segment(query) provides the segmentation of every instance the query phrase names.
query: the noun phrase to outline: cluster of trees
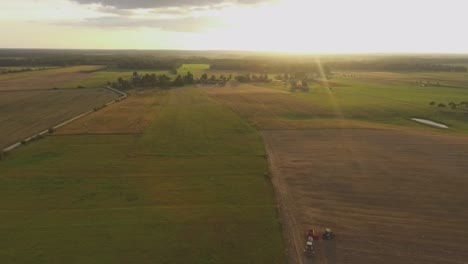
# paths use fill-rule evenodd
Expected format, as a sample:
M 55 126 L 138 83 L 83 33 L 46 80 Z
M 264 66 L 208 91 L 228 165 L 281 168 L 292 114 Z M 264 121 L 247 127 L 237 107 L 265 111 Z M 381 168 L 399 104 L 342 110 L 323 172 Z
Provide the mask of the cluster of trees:
M 257 82 L 267 82 L 271 81 L 268 76 L 268 74 L 262 74 L 258 75 L 252 74 L 247 74 L 243 75 L 239 75 L 235 77 L 235 81 L 236 80 L 242 83 Z
M 121 77 L 120 76 L 116 82 L 108 82 L 108 85 L 114 88 L 119 89 L 126 90 L 137 87 L 159 87 L 166 88 L 174 86 L 181 86 L 185 85 L 187 79 L 187 83 L 189 83 L 190 77 L 193 81 L 193 74 L 189 73 L 183 77 L 179 75 L 173 80 L 165 74 L 160 75 L 152 74 L 147 74 L 141 75 L 134 71 L 132 78 L 129 81 Z
M 135 71 L 130 79 L 126 79 L 119 77 L 115 82 L 108 82 L 108 85 L 113 88 L 118 89 L 126 90 L 134 88 L 141 88 L 158 87 L 162 88 L 179 87 L 186 85 L 197 84 L 214 84 L 223 85 L 227 82 L 234 79 L 240 82 L 246 83 L 251 82 L 267 82 L 271 81 L 266 74 L 257 75 L 255 74 L 251 74 L 241 75 L 233 77 L 232 74 L 215 76 L 215 75 L 209 76 L 206 72 L 199 77 L 195 77 L 193 73 L 189 72 L 183 75 L 179 74 L 174 79 L 164 74 L 160 75 L 152 74 L 147 74 L 141 75 Z
M 425 82 L 421 80 L 422 81 L 417 81 L 416 84 L 420 86 L 433 86 L 440 87 L 441 85 L 439 81 L 431 82 L 433 81 L 429 80 L 425 81 Z
M 232 79 L 232 75 L 227 76 L 223 75 L 217 77 L 212 74 L 210 78 L 206 73 L 199 77 L 201 78 L 195 77 L 193 73 L 189 72 L 183 75 L 179 74 L 174 78 L 169 77 L 165 74 L 160 75 L 152 74 L 147 74 L 141 75 L 137 73 L 139 72 L 134 72 L 131 79 L 127 80 L 121 77 L 119 77 L 117 81 L 113 82 L 108 82 L 108 85 L 113 88 L 127 90 L 133 88 L 139 88 L 158 87 L 162 88 L 179 87 L 192 84 L 224 84 L 228 81 Z
M 464 110 L 468 110 L 468 101 L 463 101 L 459 103 L 456 103 L 452 101 L 447 104 L 443 103 L 438 103 L 434 101 L 431 101 L 429 104 L 429 105 L 434 106 L 436 106 L 440 108 L 444 108 L 449 107 L 454 110 L 458 109 L 458 108 L 462 107 L 467 108 Z
M 33 71 L 33 69 L 29 68 L 25 68 L 21 69 L 0 69 L 0 74 L 17 73 L 24 72 Z

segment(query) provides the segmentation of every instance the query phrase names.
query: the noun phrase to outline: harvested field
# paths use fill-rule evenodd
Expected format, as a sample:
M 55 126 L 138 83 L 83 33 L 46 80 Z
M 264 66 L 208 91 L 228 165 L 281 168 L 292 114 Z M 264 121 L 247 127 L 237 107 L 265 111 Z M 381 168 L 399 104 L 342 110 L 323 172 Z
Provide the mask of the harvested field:
M 56 134 L 121 134 L 142 133 L 143 131 L 155 117 L 155 114 L 161 106 L 162 102 L 166 96 L 166 92 L 147 90 L 141 91 L 132 91 L 127 99 L 117 104 L 110 105 L 110 106 L 101 110 L 76 121 L 58 130 Z
M 235 85 L 229 84 L 223 87 L 219 86 L 211 86 L 205 87 L 202 89 L 208 93 L 208 94 L 213 95 L 219 95 L 240 94 L 256 94 L 254 93 L 263 94 L 286 94 L 287 92 L 279 90 L 275 90 L 262 87 L 253 85 L 245 84 L 239 84 Z
M 77 66 L 73 67 L 69 67 L 46 70 L 0 75 L 0 91 L 23 90 L 38 90 L 58 88 L 70 82 L 74 82 L 86 79 L 93 72 L 103 68 L 103 66 Z
M 313 263 L 467 263 L 468 229 L 466 225 L 468 197 L 466 193 L 468 186 L 468 138 L 455 136 L 399 131 L 359 129 L 316 129 L 312 130 L 263 131 L 263 136 L 268 149 L 275 188 L 282 207 L 285 234 L 291 243 L 289 251 L 293 263 L 307 263 L 302 254 L 302 248 L 305 242 L 304 231 L 313 227 L 321 230 L 330 227 L 337 233 L 335 242 L 321 241 L 317 247 L 317 255 L 312 259 Z
M 1 92 L 0 101 L 0 148 L 2 149 L 12 144 L 58 124 L 80 114 L 118 98 L 117 94 L 106 89 L 76 89 L 72 90 L 58 90 L 36 91 L 21 91 Z

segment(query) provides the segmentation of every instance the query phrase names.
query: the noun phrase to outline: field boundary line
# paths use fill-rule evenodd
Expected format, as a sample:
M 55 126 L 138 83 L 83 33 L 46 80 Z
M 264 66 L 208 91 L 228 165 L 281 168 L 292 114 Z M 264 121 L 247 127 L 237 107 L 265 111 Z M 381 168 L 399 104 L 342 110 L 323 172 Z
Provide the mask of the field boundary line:
M 143 133 L 133 132 L 131 132 L 127 133 L 124 132 L 120 133 L 70 133 L 56 134 L 50 135 L 55 137 L 70 136 L 108 136 L 131 135 L 143 135 Z
M 120 95 L 119 99 L 114 100 L 103 105 L 100 109 L 90 110 L 67 120 L 52 127 L 50 128 L 53 130 L 57 130 L 57 129 L 66 125 L 74 121 L 90 114 L 103 108 L 123 100 L 127 98 L 129 96 L 126 93 L 110 87 L 106 86 L 105 88 Z M 23 142 L 26 143 L 30 142 L 38 137 L 45 136 L 46 134 L 50 134 L 50 129 L 48 129 L 41 132 L 35 134 L 29 137 L 11 145 L 3 149 L 3 153 L 9 152 L 12 150 L 17 148 L 23 144 Z
M 93 90 L 102 89 L 102 87 L 93 88 L 91 87 L 87 87 L 83 88 L 51 88 L 33 89 L 23 89 L 5 90 L 0 90 L 0 93 L 4 93 L 21 92 L 38 92 L 57 91 L 65 91 L 84 90 Z
M 300 249 L 302 245 L 297 245 L 300 238 L 297 221 L 291 211 L 295 210 L 288 207 L 294 207 L 293 199 L 291 198 L 286 184 L 276 170 L 275 163 L 279 159 L 270 142 L 266 139 L 266 135 L 261 133 L 268 156 L 268 166 L 278 206 L 280 221 L 282 228 L 283 239 L 285 240 L 287 249 L 288 249 L 287 256 L 291 264 L 295 263 L 304 264 L 303 255 Z
M 142 157 L 260 157 L 264 158 L 266 154 L 257 154 L 259 155 L 253 154 L 146 154 L 132 153 L 137 156 Z
M 205 208 L 219 207 L 232 208 L 242 208 L 246 207 L 255 208 L 260 208 L 275 207 L 275 204 L 214 204 L 206 205 L 194 204 L 183 204 L 179 205 L 152 205 L 132 206 L 120 207 L 86 208 L 63 208 L 55 209 L 57 208 L 46 209 L 42 208 L 38 209 L 0 209 L 0 212 L 32 212 L 30 211 L 39 212 L 43 212 L 44 210 L 51 211 L 65 212 L 67 211 L 71 212 L 75 211 L 79 212 L 80 211 L 109 211 L 122 210 L 145 209 L 155 209 L 159 208 L 163 209 L 178 208 L 190 208 L 194 207 Z
M 300 131 L 319 130 L 372 130 L 391 131 L 398 131 L 397 129 L 393 129 L 389 128 L 388 129 L 382 128 L 357 128 L 347 127 L 343 128 L 335 127 L 323 127 L 321 128 L 304 128 L 296 129 L 288 128 L 268 129 L 269 128 L 264 129 L 260 129 L 257 131 Z

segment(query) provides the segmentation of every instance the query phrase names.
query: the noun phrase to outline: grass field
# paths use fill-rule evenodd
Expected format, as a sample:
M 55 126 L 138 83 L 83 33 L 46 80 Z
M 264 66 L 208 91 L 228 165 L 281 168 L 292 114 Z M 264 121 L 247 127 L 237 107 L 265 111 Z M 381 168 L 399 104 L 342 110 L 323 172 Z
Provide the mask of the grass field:
M 68 67 L 46 70 L 25 72 L 10 74 L 6 74 L 0 75 L 0 91 L 21 90 L 40 90 L 56 88 L 63 88 L 62 85 L 75 81 L 82 81 L 88 78 L 92 72 L 97 71 L 103 68 L 103 66 L 76 66 L 72 67 Z
M 88 75 L 86 79 L 80 80 L 70 81 L 61 85 L 61 88 L 75 88 L 79 86 L 90 88 L 98 88 L 106 86 L 108 82 L 116 82 L 120 76 L 124 79 L 131 79 L 132 75 L 135 70 L 125 69 L 119 69 L 107 68 L 109 69 L 104 69 L 100 71 L 93 72 Z M 169 71 L 154 70 L 136 70 L 140 75 L 149 74 L 155 74 L 159 75 L 166 74 L 167 76 L 174 77 Z
M 190 71 L 191 72 L 196 75 L 201 75 L 200 73 L 204 72 L 210 69 L 210 65 L 208 64 L 184 64 L 177 69 L 177 70 L 179 74 L 184 74 Z
M 377 123 L 381 125 L 388 125 L 406 127 L 417 129 L 433 130 L 433 128 L 417 124 L 409 119 L 414 117 L 425 118 L 448 125 L 450 129 L 446 132 L 463 133 L 468 133 L 468 108 L 460 106 L 454 111 L 449 107 L 443 108 L 428 105 L 432 101 L 443 103 L 468 101 L 468 88 L 444 87 L 423 87 L 401 83 L 395 84 L 384 83 L 382 80 L 370 82 L 356 79 L 332 79 L 331 89 L 321 84 L 311 85 L 311 91 L 307 93 L 299 92 L 287 94 L 278 94 L 264 93 L 246 95 L 242 93 L 231 93 L 221 92 L 213 95 L 249 121 L 259 127 L 265 129 L 283 128 L 289 125 L 292 128 L 306 127 L 310 126 L 315 127 L 332 123 L 338 125 L 334 120 L 343 120 L 356 123 Z M 258 86 L 284 91 L 290 90 L 286 85 L 272 83 Z
M 183 75 L 190 71 L 190 72 L 194 74 L 194 76 L 199 78 L 202 75 L 206 73 L 210 78 L 212 76 L 210 75 L 215 75 L 217 78 L 222 75 L 227 76 L 232 75 L 233 77 L 247 73 L 247 72 L 242 71 L 228 70 L 214 70 L 210 68 L 210 65 L 206 64 L 183 64 L 182 66 L 177 69 L 178 74 L 182 74 Z
M 151 94 L 161 107 L 152 109 L 153 118 L 142 134 L 114 135 L 56 135 L 19 149 L 0 163 L 0 226 L 0 262 L 5 263 L 270 263 L 285 263 L 285 258 L 272 187 L 268 177 L 264 148 L 259 134 L 237 116 L 202 92 L 191 87 Z M 113 107 L 117 114 L 128 111 L 125 107 Z M 99 123 L 95 117 L 89 116 L 82 120 Z M 99 115 L 104 121 L 109 115 Z
M 10 145 L 63 122 L 78 115 L 93 109 L 117 98 L 118 94 L 105 89 L 75 89 L 71 90 L 21 91 L 0 92 L 0 150 Z

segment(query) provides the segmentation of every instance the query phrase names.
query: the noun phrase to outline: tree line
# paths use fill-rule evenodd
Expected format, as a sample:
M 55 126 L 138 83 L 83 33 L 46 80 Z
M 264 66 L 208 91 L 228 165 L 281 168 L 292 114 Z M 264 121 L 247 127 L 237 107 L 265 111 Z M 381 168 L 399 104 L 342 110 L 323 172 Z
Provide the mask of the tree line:
M 274 55 L 268 56 L 233 57 L 218 55 L 213 57 L 208 53 L 199 53 L 205 55 L 195 56 L 177 56 L 178 52 L 136 51 L 83 51 L 77 50 L 73 51 L 61 50 L 0 50 L 0 66 L 22 66 L 26 67 L 92 65 L 104 65 L 111 68 L 130 69 L 144 69 L 167 70 L 175 74 L 181 64 L 211 64 L 211 69 L 263 73 L 286 73 L 293 74 L 297 72 L 306 72 L 310 74 L 314 73 L 322 75 L 329 75 L 332 71 L 341 70 L 401 71 L 431 71 L 454 72 L 466 72 L 467 68 L 456 64 L 468 63 L 468 56 L 457 55 L 435 56 L 411 55 L 413 56 L 382 55 L 378 56 L 360 55 L 321 56 L 321 57 L 304 55 L 278 56 Z M 192 54 L 186 52 L 180 51 L 179 54 Z M 322 62 L 318 63 L 319 58 Z
M 267 82 L 271 81 L 266 73 L 263 75 L 249 74 L 234 76 L 232 74 L 226 75 L 209 75 L 205 73 L 198 77 L 189 71 L 185 74 L 179 74 L 174 77 L 171 77 L 165 74 L 139 74 L 138 72 L 134 72 L 131 78 L 127 79 L 120 77 L 115 81 L 106 83 L 109 86 L 116 89 L 126 90 L 134 88 L 150 88 L 157 87 L 162 88 L 181 87 L 186 85 L 207 84 L 225 85 L 228 81 L 235 80 L 243 83 L 256 82 Z

